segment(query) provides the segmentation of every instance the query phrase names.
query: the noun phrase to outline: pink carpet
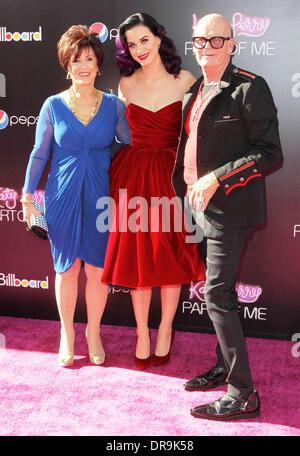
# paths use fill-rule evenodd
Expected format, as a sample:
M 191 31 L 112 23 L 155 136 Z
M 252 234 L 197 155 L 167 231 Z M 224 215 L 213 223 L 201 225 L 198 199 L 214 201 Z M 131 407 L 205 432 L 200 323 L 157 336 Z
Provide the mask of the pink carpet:
M 107 326 L 102 326 L 102 337 L 107 359 L 104 366 L 93 366 L 89 363 L 83 324 L 76 324 L 76 358 L 73 366 L 66 370 L 57 364 L 57 351 L 59 343 L 59 322 L 0 317 L 0 429 L 2 436 L 197 436 L 300 436 L 300 399 L 299 376 L 300 358 L 294 358 L 291 353 L 292 343 L 287 341 L 265 340 L 248 338 L 247 342 L 255 384 L 260 393 L 262 412 L 259 419 L 220 423 L 194 419 L 189 412 L 190 408 L 219 398 L 226 389 L 225 385 L 209 392 L 185 392 L 182 386 L 184 381 L 208 369 L 214 361 L 215 335 L 176 332 L 171 361 L 167 366 L 138 371 L 133 362 L 135 339 L 135 328 Z M 155 341 L 156 330 L 152 330 L 152 340 Z

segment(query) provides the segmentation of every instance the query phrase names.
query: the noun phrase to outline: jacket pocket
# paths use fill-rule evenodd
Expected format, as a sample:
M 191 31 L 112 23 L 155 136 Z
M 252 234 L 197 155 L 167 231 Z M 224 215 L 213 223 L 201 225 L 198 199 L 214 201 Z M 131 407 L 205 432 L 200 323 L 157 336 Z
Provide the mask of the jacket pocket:
M 235 122 L 241 120 L 238 118 L 229 118 L 231 119 L 226 119 L 214 120 L 214 123 L 221 123 L 225 124 L 226 123 Z

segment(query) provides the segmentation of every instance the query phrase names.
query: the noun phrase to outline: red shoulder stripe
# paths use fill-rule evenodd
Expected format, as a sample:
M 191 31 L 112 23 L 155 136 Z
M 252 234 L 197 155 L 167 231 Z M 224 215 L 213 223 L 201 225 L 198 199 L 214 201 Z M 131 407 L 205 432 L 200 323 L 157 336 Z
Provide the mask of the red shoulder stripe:
M 257 78 L 256 77 L 255 75 L 245 71 L 239 69 L 237 73 L 240 74 L 246 75 L 247 76 L 253 79 Z

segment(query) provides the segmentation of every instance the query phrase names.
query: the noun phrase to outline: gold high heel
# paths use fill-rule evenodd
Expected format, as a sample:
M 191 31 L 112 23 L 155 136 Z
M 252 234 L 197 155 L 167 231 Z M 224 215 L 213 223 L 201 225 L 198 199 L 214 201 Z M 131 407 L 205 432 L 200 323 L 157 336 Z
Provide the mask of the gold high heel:
M 75 332 L 74 335 L 73 346 L 73 350 L 70 350 L 68 346 L 66 351 L 64 346 L 63 348 L 62 338 L 63 340 L 62 331 L 61 329 L 60 349 L 59 347 L 58 361 L 59 363 L 62 367 L 69 367 L 73 364 L 74 360 L 74 350 L 75 336 Z
M 104 363 L 105 359 L 105 353 L 103 349 L 103 354 L 101 353 L 94 353 L 89 350 L 89 357 L 91 364 L 98 365 L 100 365 Z M 85 334 L 87 341 L 88 344 L 88 327 L 86 327 Z

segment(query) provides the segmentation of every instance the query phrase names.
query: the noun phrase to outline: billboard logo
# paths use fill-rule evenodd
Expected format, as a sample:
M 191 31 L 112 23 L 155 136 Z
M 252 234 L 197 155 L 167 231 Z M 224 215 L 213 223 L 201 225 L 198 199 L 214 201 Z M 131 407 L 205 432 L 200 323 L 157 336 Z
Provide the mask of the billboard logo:
M 4 273 L 0 273 L 0 286 L 15 287 L 34 288 L 49 289 L 49 283 L 48 276 L 43 280 L 30 279 L 32 280 L 25 279 L 21 279 L 17 278 L 16 277 L 14 273 L 8 273 L 6 276 Z
M 6 112 L 2 110 L 0 110 L 0 130 L 5 129 L 8 124 L 9 120 L 8 116 Z
M 263 36 L 269 26 L 271 22 L 268 17 L 262 17 L 250 16 L 237 12 L 233 15 L 232 22 L 233 35 L 236 36 L 245 35 L 243 36 L 258 37 Z
M 0 27 L 0 40 L 1 42 L 22 41 L 42 41 L 42 27 L 40 26 L 38 31 L 32 32 L 22 31 L 24 32 L 9 32 L 6 27 Z
M 95 23 L 93 23 L 89 28 L 90 31 L 98 34 L 100 39 L 101 43 L 105 42 L 108 36 L 108 30 L 104 23 L 98 22 Z

